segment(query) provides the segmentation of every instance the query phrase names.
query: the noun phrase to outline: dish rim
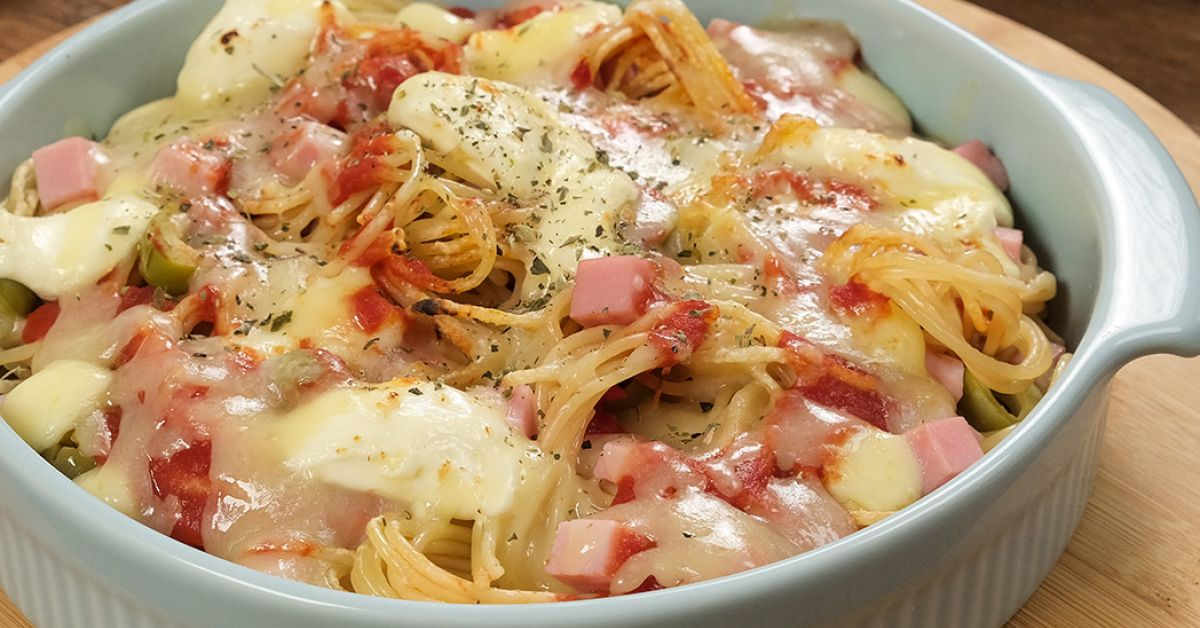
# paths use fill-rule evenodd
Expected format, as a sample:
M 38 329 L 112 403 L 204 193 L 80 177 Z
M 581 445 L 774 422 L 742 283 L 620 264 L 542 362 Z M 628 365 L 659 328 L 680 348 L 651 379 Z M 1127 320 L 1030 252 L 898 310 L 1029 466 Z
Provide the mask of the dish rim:
M 479 620 L 498 622 L 539 613 L 538 619 L 550 621 L 561 615 L 600 610 L 634 616 L 671 612 L 668 601 L 680 608 L 695 609 L 782 588 L 799 578 L 818 576 L 848 562 L 867 564 L 884 546 L 917 534 L 930 522 L 962 508 L 972 492 L 983 491 L 1020 471 L 1046 448 L 1060 429 L 1075 415 L 1095 384 L 1101 383 L 1125 361 L 1116 351 L 1100 352 L 1097 342 L 1115 298 L 1111 243 L 1103 239 L 1098 284 L 1074 361 L 1031 415 L 981 461 L 934 492 L 883 521 L 834 542 L 766 566 L 698 583 L 631 596 L 511 607 L 451 605 L 386 599 L 322 588 L 261 573 L 177 542 L 99 502 L 48 464 L 6 425 L 0 427 L 0 469 L 29 500 L 28 507 L 61 521 L 91 521 L 88 543 L 105 548 L 102 552 L 123 558 L 126 565 L 150 567 L 181 581 L 209 581 L 208 590 L 214 594 L 263 593 L 262 600 L 338 609 L 350 621 L 353 611 L 387 618 L 398 609 L 422 609 L 422 616 L 433 621 Z M 54 48 L 0 88 L 0 111 L 21 95 L 44 87 L 43 81 L 57 66 L 72 63 L 72 55 L 107 40 L 107 28 L 181 0 L 140 0 L 108 14 Z M 1014 60 L 934 12 L 909 0 L 896 1 L 960 39 L 962 45 L 986 52 L 994 70 L 1010 73 L 1051 102 L 1060 123 L 1076 137 L 1080 133 L 1044 75 Z M 1085 162 L 1089 188 L 1104 191 L 1108 189 L 1093 159 Z M 1106 203 L 1097 213 L 1097 226 L 1103 234 L 1113 230 L 1112 207 Z

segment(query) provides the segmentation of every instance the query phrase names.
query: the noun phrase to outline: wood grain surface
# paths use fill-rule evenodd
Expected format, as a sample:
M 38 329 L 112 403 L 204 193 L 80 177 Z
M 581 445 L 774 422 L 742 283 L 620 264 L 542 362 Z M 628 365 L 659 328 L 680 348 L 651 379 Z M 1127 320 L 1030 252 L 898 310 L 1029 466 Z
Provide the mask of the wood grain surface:
M 1200 515 L 1200 479 L 1195 462 L 1200 435 L 1200 360 L 1153 355 L 1125 367 L 1114 381 L 1109 421 L 1094 490 L 1082 521 L 1065 554 L 1038 591 L 1009 623 L 1009 628 L 1200 626 L 1200 544 L 1194 540 Z M 1162 139 L 1187 176 L 1194 191 L 1200 194 L 1200 138 L 1191 130 L 1200 126 L 1200 6 L 1195 0 L 1156 0 L 1136 3 L 1113 0 L 1073 0 L 1052 3 L 1039 0 L 980 0 L 976 3 L 1025 20 L 1085 50 L 1087 54 L 1119 70 L 1186 117 L 1186 123 L 1142 91 L 1085 56 L 1016 22 L 959 0 L 920 0 L 923 4 L 1021 60 L 1044 69 L 1104 86 L 1127 102 Z M 124 2 L 120 0 L 0 0 L 0 60 L 24 49 L 0 65 L 1 83 L 62 39 L 61 30 Z M 29 624 L 0 591 L 0 627 L 28 628 Z M 24 48 L 57 33 L 52 39 L 28 49 Z

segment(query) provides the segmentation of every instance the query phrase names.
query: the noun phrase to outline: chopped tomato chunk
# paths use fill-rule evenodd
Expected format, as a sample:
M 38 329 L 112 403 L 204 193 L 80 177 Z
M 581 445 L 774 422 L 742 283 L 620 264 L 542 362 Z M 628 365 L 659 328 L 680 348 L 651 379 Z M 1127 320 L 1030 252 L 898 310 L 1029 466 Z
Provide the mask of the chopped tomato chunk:
M 835 311 L 847 316 L 853 315 L 858 316 L 870 313 L 885 313 L 890 301 L 886 296 L 872 290 L 859 281 L 853 279 L 846 284 L 832 287 L 830 291 L 830 301 Z
M 350 152 L 346 157 L 326 163 L 322 170 L 328 184 L 328 197 L 331 204 L 339 205 L 357 193 L 367 190 L 384 182 L 386 167 L 382 158 L 394 150 L 395 141 L 386 126 L 381 124 L 368 126 L 350 137 Z
M 55 301 L 45 303 L 34 310 L 27 317 L 22 334 L 23 343 L 31 343 L 43 339 L 57 320 L 60 313 L 60 305 Z
M 373 286 L 365 286 L 351 296 L 354 312 L 353 317 L 356 324 L 365 332 L 372 333 L 378 330 L 390 319 L 398 315 L 399 310 L 389 301 Z
M 704 301 L 690 300 L 672 304 L 673 312 L 652 329 L 649 340 L 650 344 L 656 348 L 663 360 L 663 367 L 688 360 L 693 351 L 706 339 L 711 324 L 719 313 L 716 307 Z
M 789 350 L 792 356 L 790 363 L 797 372 L 796 389 L 806 397 L 821 405 L 852 414 L 883 430 L 888 430 L 888 419 L 893 411 L 893 400 L 878 390 L 877 378 L 839 356 L 826 354 L 807 340 L 786 330 L 781 336 L 779 346 Z
M 588 424 L 586 431 L 586 435 L 615 434 L 620 434 L 628 432 L 619 422 L 613 413 L 603 409 L 596 409 L 594 414 Z
M 207 441 L 199 441 L 165 458 L 151 459 L 149 463 L 150 478 L 155 495 L 162 499 L 172 495 L 178 499 L 180 508 L 179 516 L 171 532 L 173 538 L 198 548 L 203 548 L 201 529 L 204 509 L 208 501 L 212 483 L 209 477 L 212 456 L 211 443 Z
M 575 88 L 581 90 L 593 86 L 594 80 L 590 66 L 586 58 L 581 60 L 571 74 L 570 78 Z
M 397 255 L 390 255 L 375 267 L 379 274 L 376 278 L 386 284 L 390 282 L 403 282 L 419 288 L 435 292 L 448 292 L 448 283 L 443 279 L 434 275 L 423 261 Z
M 118 313 L 139 305 L 149 305 L 154 304 L 156 288 L 153 286 L 127 286 L 121 293 L 118 308 Z M 165 301 L 164 306 L 164 310 L 168 310 L 173 306 L 173 302 L 169 301 Z

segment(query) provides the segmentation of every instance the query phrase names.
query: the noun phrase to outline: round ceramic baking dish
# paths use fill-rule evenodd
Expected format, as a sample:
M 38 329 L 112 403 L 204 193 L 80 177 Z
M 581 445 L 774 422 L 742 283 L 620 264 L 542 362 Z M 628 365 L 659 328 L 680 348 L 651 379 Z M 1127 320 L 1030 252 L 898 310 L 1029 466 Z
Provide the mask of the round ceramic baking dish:
M 1010 171 L 1019 220 L 1044 265 L 1059 275 L 1061 289 L 1050 320 L 1077 352 L 1067 372 L 1030 417 L 981 463 L 896 516 L 825 547 L 760 569 L 690 586 L 621 598 L 523 607 L 466 607 L 368 598 L 277 579 L 215 558 L 157 534 L 100 503 L 60 475 L 0 421 L 0 584 L 34 622 L 45 627 L 224 627 L 251 626 L 325 627 L 572 626 L 985 626 L 1001 624 L 1022 605 L 1060 555 L 1084 510 L 1096 464 L 1111 376 L 1122 364 L 1145 353 L 1200 353 L 1200 214 L 1180 172 L 1148 129 L 1119 100 L 1099 89 L 1032 71 L 909 1 L 823 0 L 725 3 L 720 0 L 690 0 L 702 20 L 719 16 L 753 24 L 803 10 L 804 16 L 844 20 L 859 37 L 868 63 L 909 106 L 923 133 L 952 143 L 979 137 L 997 149 Z M 122 111 L 170 93 L 187 46 L 219 6 L 218 0 L 141 0 L 107 17 L 47 55 L 0 91 L 0 172 L 10 172 L 32 149 L 81 130 L 102 134 Z

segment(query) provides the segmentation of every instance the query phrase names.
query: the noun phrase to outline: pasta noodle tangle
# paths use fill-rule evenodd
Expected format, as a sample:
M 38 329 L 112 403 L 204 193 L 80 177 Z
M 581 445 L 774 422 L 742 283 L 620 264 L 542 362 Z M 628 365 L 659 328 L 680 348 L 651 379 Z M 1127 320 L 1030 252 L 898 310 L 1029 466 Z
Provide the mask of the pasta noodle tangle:
M 605 90 L 619 91 L 632 98 L 644 98 L 656 96 L 686 98 L 700 111 L 715 119 L 725 115 L 757 113 L 757 107 L 740 83 L 736 81 L 728 65 L 696 18 L 680 0 L 642 0 L 631 5 L 625 15 L 625 19 L 607 35 L 589 57 L 589 68 Z
M 862 509 L 828 483 L 849 468 L 841 448 L 861 431 L 892 443 L 917 426 L 949 416 L 967 421 L 962 366 L 992 394 L 1043 390 L 1065 367 L 1063 342 L 1039 319 L 1056 286 L 1017 232 L 989 231 L 1012 208 L 982 171 L 931 142 L 914 143 L 759 105 L 779 62 L 751 49 L 757 68 L 727 51 L 720 27 L 707 31 L 681 0 L 633 0 L 625 12 L 584 2 L 521 2 L 493 11 L 446 10 L 395 0 L 292 3 L 315 21 L 311 42 L 299 40 L 293 67 L 269 79 L 258 102 L 232 98 L 195 121 L 170 98 L 118 122 L 100 146 L 113 158 L 96 205 L 127 193 L 149 208 L 138 224 L 90 222 L 58 240 L 95 255 L 74 255 L 102 272 L 60 290 L 41 290 L 32 282 L 49 262 L 35 259 L 0 288 L 0 396 L 21 401 L 17 384 L 61 360 L 104 385 L 51 449 L 91 465 L 70 476 L 101 497 L 182 541 L 255 568 L 333 588 L 391 598 L 464 604 L 540 603 L 681 585 L 790 556 L 868 525 L 901 507 Z M 18 165 L 1 211 L 52 227 L 81 205 L 55 203 L 40 158 Z M 278 50 L 252 28 L 221 27 L 218 66 Z M 497 64 L 539 68 L 505 83 L 485 78 L 480 31 L 495 28 Z M 830 46 L 799 33 L 760 39 L 787 52 L 792 45 Z M 911 502 L 925 489 L 919 475 L 891 482 Z M 567 26 L 553 38 L 521 25 L 532 19 Z M 925 196 L 962 213 L 950 230 Z M 835 77 L 857 58 L 822 58 Z M 594 561 L 605 544 L 633 554 Z M 637 490 L 642 477 L 662 482 L 662 492 Z M 252 3 L 229 0 L 234 17 Z
M 479 571 L 468 578 L 455 573 L 473 565 L 477 549 L 486 547 L 473 530 L 482 530 L 486 523 L 476 521 L 468 541 L 441 548 L 452 555 L 443 555 L 439 562 L 450 565 L 450 569 L 434 561 L 438 554 L 432 551 L 436 546 L 424 551 L 418 549 L 411 538 L 405 535 L 399 519 L 393 515 L 373 519 L 367 526 L 368 541 L 357 550 L 351 575 L 354 590 L 378 596 L 423 601 L 436 601 L 465 604 L 502 604 L 552 602 L 560 598 L 557 594 L 543 591 L 525 591 L 496 588 L 490 584 L 498 564 L 493 557 L 475 568 Z
M 851 228 L 826 250 L 822 263 L 840 283 L 856 279 L 891 299 L 937 341 L 955 353 L 979 380 L 995 391 L 1013 393 L 1023 390 L 1051 367 L 1050 344 L 1044 332 L 1025 311 L 1027 303 L 1039 305 L 1053 296 L 1053 288 L 1035 279 L 1027 282 L 1006 274 L 997 256 L 957 245 L 946 246 L 915 234 L 859 224 Z M 1014 353 L 1020 359 L 1012 363 L 997 357 L 1004 349 Z

